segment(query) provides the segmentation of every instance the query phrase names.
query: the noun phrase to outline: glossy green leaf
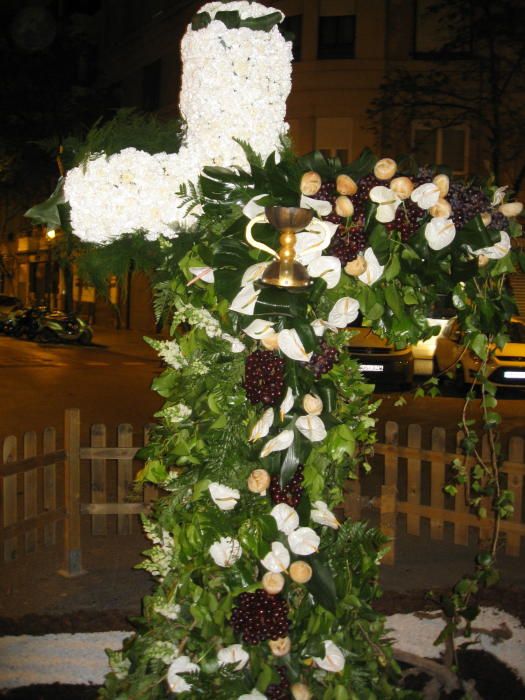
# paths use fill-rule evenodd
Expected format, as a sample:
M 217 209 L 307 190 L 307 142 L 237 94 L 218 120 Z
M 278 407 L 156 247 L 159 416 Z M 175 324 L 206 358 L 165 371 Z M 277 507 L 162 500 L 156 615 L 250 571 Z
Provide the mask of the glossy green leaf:
M 305 318 L 308 297 L 307 294 L 299 292 L 291 292 L 285 289 L 272 288 L 268 287 L 262 289 L 255 305 L 254 316 L 258 316 L 265 317 L 274 315 L 301 318 Z
M 392 284 L 385 287 L 384 292 L 386 301 L 388 305 L 397 317 L 401 318 L 403 315 L 403 304 L 402 299 L 397 288 Z
M 292 326 L 297 332 L 306 351 L 307 352 L 311 352 L 317 347 L 318 343 L 317 338 L 309 322 L 302 318 L 294 318 L 292 322 Z
M 311 566 L 313 571 L 312 579 L 305 585 L 317 602 L 329 611 L 335 614 L 336 612 L 337 596 L 335 584 L 331 571 L 328 565 L 323 561 L 319 555 L 308 557 L 308 562 Z
M 213 261 L 213 268 L 229 267 L 237 270 L 241 270 L 241 277 L 247 267 L 253 262 L 249 254 L 249 247 L 241 241 L 231 238 L 222 238 L 217 245 L 214 252 Z
M 469 245 L 474 251 L 484 247 L 488 247 L 499 241 L 501 237 L 499 230 L 487 228 L 483 222 L 479 213 L 458 231 L 453 243 L 454 246 L 460 245 Z
M 390 257 L 390 250 L 391 244 L 387 229 L 383 223 L 376 223 L 373 227 L 368 240 L 369 244 L 372 248 L 380 264 L 385 265 L 388 261 Z
M 282 489 L 292 478 L 299 464 L 304 464 L 308 457 L 311 451 L 311 443 L 301 434 L 296 432 L 292 445 L 283 453 L 284 457 L 281 465 L 280 476 L 280 485 Z
M 337 408 L 337 394 L 335 386 L 330 380 L 323 379 L 325 380 L 320 380 L 316 383 L 315 387 L 323 403 L 323 413 L 332 413 Z

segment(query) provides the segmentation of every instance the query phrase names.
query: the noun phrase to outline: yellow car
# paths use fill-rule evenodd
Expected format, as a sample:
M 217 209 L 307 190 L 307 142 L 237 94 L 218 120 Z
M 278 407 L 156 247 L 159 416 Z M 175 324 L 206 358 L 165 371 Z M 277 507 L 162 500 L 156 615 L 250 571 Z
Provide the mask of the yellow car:
M 359 363 L 362 374 L 372 383 L 379 385 L 398 385 L 403 389 L 408 389 L 412 386 L 414 370 L 414 361 L 411 346 L 398 350 L 373 332 L 370 328 L 352 325 L 348 328 L 355 332 L 348 345 L 348 351 Z
M 455 318 L 452 318 L 437 339 L 434 360 L 437 373 L 454 372 L 457 384 L 468 384 L 472 383 L 482 363 L 477 356 L 465 348 L 463 344 L 463 335 Z M 510 324 L 510 341 L 501 349 L 496 349 L 489 363 L 489 380 L 498 386 L 507 387 L 518 387 L 525 388 L 525 319 L 514 317 Z

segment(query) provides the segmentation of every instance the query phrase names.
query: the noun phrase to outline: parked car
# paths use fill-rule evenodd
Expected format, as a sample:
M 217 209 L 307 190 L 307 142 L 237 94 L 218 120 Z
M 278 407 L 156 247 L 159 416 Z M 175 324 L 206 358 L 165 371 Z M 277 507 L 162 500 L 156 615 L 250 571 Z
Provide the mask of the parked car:
M 0 332 L 3 331 L 4 324 L 10 314 L 17 310 L 23 308 L 23 303 L 18 297 L 0 294 Z
M 463 335 L 456 318 L 452 318 L 436 341 L 435 366 L 437 372 L 441 373 L 450 371 L 454 373 L 455 381 L 460 385 L 472 383 L 480 367 L 481 362 L 478 357 L 465 347 L 463 340 Z M 525 319 L 514 317 L 510 324 L 510 341 L 501 349 L 496 348 L 489 364 L 489 373 L 488 378 L 496 385 L 506 387 L 518 387 L 525 388 Z

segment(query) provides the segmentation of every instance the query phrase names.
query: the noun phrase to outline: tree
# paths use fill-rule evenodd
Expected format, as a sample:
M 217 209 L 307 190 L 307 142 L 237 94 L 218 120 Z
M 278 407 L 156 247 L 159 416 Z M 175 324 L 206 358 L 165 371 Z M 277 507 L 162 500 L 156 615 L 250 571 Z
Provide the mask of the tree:
M 445 27 L 449 39 L 428 57 L 433 63 L 426 63 L 418 70 L 392 64 L 380 89 L 380 95 L 372 104 L 369 114 L 382 134 L 385 147 L 399 147 L 400 135 L 410 133 L 409 125 L 416 119 L 441 127 L 470 124 L 473 136 L 480 139 L 482 161 L 487 162 L 497 181 L 511 185 L 514 191 L 519 191 L 525 177 L 525 121 L 523 116 L 525 80 L 525 39 L 521 30 L 525 19 L 525 7 L 520 0 L 502 0 L 496 3 L 489 0 L 443 0 L 432 3 L 427 12 Z

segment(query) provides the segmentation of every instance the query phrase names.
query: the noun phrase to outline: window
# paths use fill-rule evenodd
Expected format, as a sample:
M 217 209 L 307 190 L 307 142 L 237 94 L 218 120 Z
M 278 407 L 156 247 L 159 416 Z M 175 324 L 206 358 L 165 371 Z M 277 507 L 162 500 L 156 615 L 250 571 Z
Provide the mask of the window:
M 318 45 L 318 59 L 347 59 L 355 57 L 355 45 L 356 23 L 355 15 L 338 15 L 336 16 L 319 16 L 319 22 Z
M 467 125 L 462 125 L 447 127 L 440 127 L 432 124 L 415 122 L 412 127 L 412 148 L 416 159 L 421 165 L 434 163 L 448 165 L 456 175 L 464 175 L 468 173 L 469 151 L 469 129 Z
M 431 58 L 437 56 L 451 58 L 463 58 L 471 55 L 471 41 L 470 18 L 468 14 L 457 13 L 453 16 L 445 9 L 436 9 L 436 0 L 416 0 L 415 9 L 414 57 L 419 58 Z M 465 8 L 469 7 L 465 3 Z
M 285 39 L 292 42 L 293 61 L 301 61 L 302 24 L 302 15 L 292 15 L 286 17 L 279 26 L 279 30 L 280 30 Z
M 159 59 L 143 67 L 142 95 L 143 93 L 142 106 L 145 111 L 154 111 L 159 109 L 161 102 L 161 89 L 162 67 L 162 59 Z

